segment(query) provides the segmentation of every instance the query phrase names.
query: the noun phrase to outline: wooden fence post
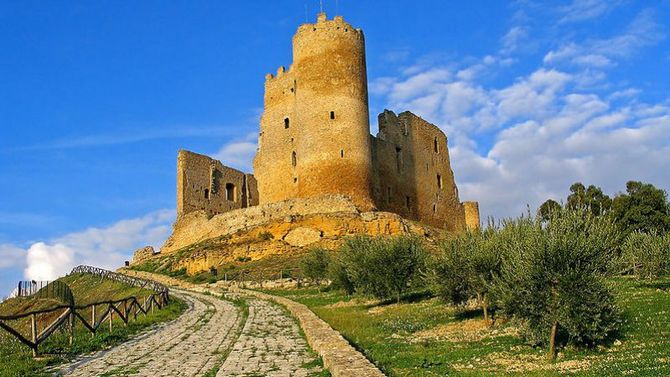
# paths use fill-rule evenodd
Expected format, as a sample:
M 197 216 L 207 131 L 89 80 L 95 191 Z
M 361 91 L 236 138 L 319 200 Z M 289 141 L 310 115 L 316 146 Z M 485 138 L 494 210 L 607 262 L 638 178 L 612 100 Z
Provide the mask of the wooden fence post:
M 112 304 L 109 304 L 109 330 L 110 334 L 112 333 L 113 329 L 113 315 Z
M 69 344 L 71 347 L 73 344 L 74 336 L 75 316 L 74 312 L 75 308 L 71 306 L 70 310 L 69 323 L 70 327 Z
M 32 351 L 33 357 L 37 357 L 37 347 L 38 349 L 37 340 L 37 327 L 36 314 L 32 314 L 31 317 L 31 340 L 33 344 L 33 348 Z
M 97 329 L 96 324 L 96 306 L 94 303 L 92 307 L 91 321 L 93 329 L 91 336 L 93 338 L 95 337 L 96 329 Z
M 143 312 L 145 318 L 146 318 L 148 309 L 147 304 L 147 298 L 145 295 L 143 302 L 144 300 L 143 309 L 144 309 Z
M 123 307 L 125 318 L 124 323 L 124 327 L 126 327 L 128 326 L 127 321 L 128 323 L 129 318 L 128 314 L 127 301 L 124 300 L 123 303 Z

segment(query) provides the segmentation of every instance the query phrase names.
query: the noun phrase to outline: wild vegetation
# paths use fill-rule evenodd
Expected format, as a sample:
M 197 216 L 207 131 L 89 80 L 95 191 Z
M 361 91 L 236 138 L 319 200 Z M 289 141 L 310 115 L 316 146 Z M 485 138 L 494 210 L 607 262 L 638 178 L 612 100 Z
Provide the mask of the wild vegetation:
M 627 279 L 662 280 L 649 310 L 658 313 L 664 297 L 667 302 L 667 276 L 670 272 L 670 235 L 663 219 L 668 217 L 668 202 L 664 192 L 639 182 L 629 182 L 627 194 L 620 194 L 612 200 L 594 186 L 573 185 L 566 204 L 550 201 L 544 203 L 537 216 L 529 215 L 490 224 L 485 230 L 463 234 L 444 242 L 437 253 L 427 253 L 418 239 L 353 237 L 332 257 L 324 252 L 311 254 L 312 264 L 319 264 L 318 279 L 326 277 L 331 281 L 330 291 L 295 295 L 352 336 L 360 337 L 353 341 L 368 352 L 378 348 L 373 339 L 387 341 L 396 334 L 378 327 L 373 333 L 349 326 L 343 319 L 342 308 L 351 306 L 366 311 L 379 304 L 369 304 L 369 298 L 399 302 L 404 295 L 406 302 L 417 297 L 427 297 L 431 307 L 441 305 L 451 318 L 413 318 L 408 314 L 406 326 L 409 333 L 473 315 L 473 308 L 478 307 L 487 329 L 514 329 L 514 343 L 527 344 L 533 355 L 543 348 L 550 361 L 556 360 L 559 352 L 577 355 L 595 354 L 626 338 L 640 336 L 632 334 L 629 324 L 635 312 L 635 295 L 648 296 L 647 285 Z M 437 304 L 431 297 L 438 298 L 449 305 Z M 374 318 L 369 318 L 371 325 L 375 329 Z M 396 361 L 390 360 L 391 370 Z
M 174 297 L 169 305 L 146 316 L 140 315 L 137 320 L 130 321 L 127 327 L 123 325 L 120 319 L 116 318 L 111 334 L 108 326 L 101 326 L 93 337 L 82 325 L 75 322 L 75 333 L 73 345 L 69 345 L 69 333 L 68 329 L 59 330 L 40 346 L 40 359 L 33 359 L 30 349 L 4 331 L 0 330 L 0 377 L 8 376 L 48 376 L 47 369 L 78 356 L 118 344 L 153 325 L 176 318 L 186 309 L 186 305 Z M 71 288 L 77 305 L 85 305 L 95 302 L 120 299 L 131 296 L 142 297 L 149 295 L 152 291 L 130 286 L 114 281 L 86 274 L 75 274 L 60 279 Z M 51 300 L 46 301 L 25 299 L 20 300 L 21 310 L 41 308 L 60 304 Z M 9 300 L 0 304 L 0 314 L 16 314 L 17 301 Z M 16 328 L 23 328 L 20 323 L 11 323 Z

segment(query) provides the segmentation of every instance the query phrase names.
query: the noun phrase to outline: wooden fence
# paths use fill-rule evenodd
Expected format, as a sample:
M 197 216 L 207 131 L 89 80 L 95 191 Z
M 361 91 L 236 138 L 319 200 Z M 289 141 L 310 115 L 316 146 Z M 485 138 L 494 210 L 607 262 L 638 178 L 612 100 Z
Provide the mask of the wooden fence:
M 88 266 L 78 266 L 71 273 L 86 273 L 118 281 L 135 286 L 155 291 L 140 301 L 137 297 L 132 296 L 117 300 L 102 301 L 84 305 L 76 305 L 74 301 L 46 309 L 30 311 L 16 315 L 0 316 L 0 327 L 32 349 L 33 356 L 37 357 L 39 345 L 49 338 L 55 331 L 67 325 L 69 332 L 69 343 L 73 344 L 75 321 L 79 320 L 93 337 L 103 323 L 108 322 L 110 333 L 113 328 L 113 319 L 116 314 L 126 327 L 131 317 L 136 320 L 138 315 L 142 314 L 146 316 L 149 312 L 153 313 L 156 308 L 161 309 L 169 303 L 169 291 L 166 286 L 147 280 L 132 277 Z M 30 318 L 30 329 L 31 333 L 29 337 L 24 336 L 20 331 L 10 326 L 7 321 L 20 320 Z M 57 316 L 43 329 L 39 329 L 37 320 L 39 315 Z

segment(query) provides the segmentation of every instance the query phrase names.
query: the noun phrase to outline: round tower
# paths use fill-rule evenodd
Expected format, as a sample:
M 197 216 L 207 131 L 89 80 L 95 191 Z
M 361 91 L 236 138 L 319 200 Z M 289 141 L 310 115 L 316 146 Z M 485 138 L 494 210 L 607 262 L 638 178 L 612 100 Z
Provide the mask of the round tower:
M 311 197 L 326 194 L 343 194 L 351 196 L 355 203 L 362 207 L 372 207 L 372 163 L 364 34 L 360 29 L 355 29 L 340 16 L 328 21 L 325 13 L 320 13 L 316 24 L 301 25 L 293 39 L 293 65 L 291 69 L 295 76 L 296 84 L 295 114 L 297 121 L 295 153 L 292 157 L 295 168 L 298 196 Z
M 258 183 L 260 202 L 266 203 L 299 197 L 314 197 L 330 194 L 342 194 L 350 196 L 359 207 L 368 209 L 373 207 L 372 192 L 372 164 L 371 139 L 369 127 L 367 81 L 364 38 L 361 30 L 355 29 L 340 17 L 330 20 L 322 13 L 315 24 L 301 25 L 293 38 L 293 63 L 288 70 L 280 68 L 276 75 L 267 75 L 265 86 L 264 111 L 261 121 L 261 133 L 259 139 L 259 149 L 254 161 L 254 170 Z

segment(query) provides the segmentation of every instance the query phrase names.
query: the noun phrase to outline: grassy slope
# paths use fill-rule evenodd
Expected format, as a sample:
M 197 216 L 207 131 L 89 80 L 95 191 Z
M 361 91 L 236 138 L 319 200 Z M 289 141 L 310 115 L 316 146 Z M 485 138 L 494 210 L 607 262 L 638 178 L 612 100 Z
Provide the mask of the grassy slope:
M 40 353 L 46 356 L 39 360 L 33 360 L 29 349 L 3 330 L 0 330 L 0 377 L 9 376 L 34 376 L 47 375 L 44 371 L 45 367 L 65 361 L 77 355 L 91 352 L 115 345 L 126 340 L 131 336 L 157 323 L 171 320 L 179 316 L 186 309 L 186 304 L 173 298 L 170 304 L 162 310 L 158 310 L 152 315 L 145 317 L 140 315 L 137 321 L 131 320 L 128 327 L 124 327 L 118 318 L 114 326 L 114 331 L 110 334 L 107 326 L 102 326 L 94 338 L 78 321 L 75 325 L 76 336 L 73 346 L 69 347 L 67 334 L 57 332 L 40 346 Z M 143 297 L 153 292 L 85 274 L 69 276 L 61 279 L 69 285 L 74 294 L 77 305 L 83 305 L 102 300 L 114 300 L 130 296 Z M 58 303 L 41 301 L 32 303 L 23 298 L 20 304 L 24 309 L 42 307 Z M 18 301 L 9 300 L 0 306 L 0 310 L 7 312 L 14 312 Z M 23 332 L 26 336 L 26 323 L 15 323 L 11 326 L 25 328 Z
M 549 366 L 544 360 L 544 350 L 527 346 L 518 336 L 511 325 L 502 325 L 492 329 L 477 326 L 482 314 L 476 311 L 460 313 L 434 299 L 420 297 L 414 302 L 406 302 L 400 305 L 382 305 L 357 299 L 349 299 L 336 292 L 319 293 L 315 290 L 275 291 L 270 292 L 292 298 L 307 305 L 348 339 L 391 376 L 439 376 L 452 375 L 475 376 L 503 375 L 524 376 L 552 376 L 565 374 L 584 376 L 617 376 L 623 374 L 637 376 L 670 376 L 670 321 L 667 316 L 670 311 L 670 278 L 652 283 L 620 278 L 612 281 L 615 294 L 626 319 L 616 342 L 609 346 L 591 350 L 563 349 L 558 363 Z

